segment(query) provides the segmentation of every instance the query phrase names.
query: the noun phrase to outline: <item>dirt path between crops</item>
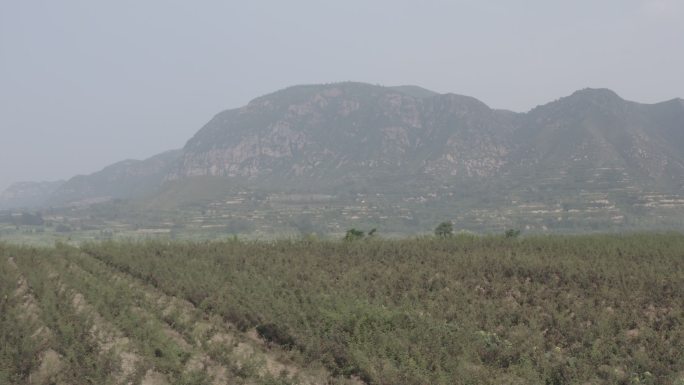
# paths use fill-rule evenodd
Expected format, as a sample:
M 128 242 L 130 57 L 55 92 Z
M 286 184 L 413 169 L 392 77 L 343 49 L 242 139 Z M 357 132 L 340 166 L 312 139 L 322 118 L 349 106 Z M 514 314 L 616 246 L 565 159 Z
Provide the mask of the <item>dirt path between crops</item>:
M 229 378 L 229 369 L 223 365 L 218 363 L 202 350 L 193 345 L 180 333 L 174 329 L 168 324 L 162 321 L 162 331 L 165 336 L 177 344 L 182 350 L 191 354 L 183 369 L 184 373 L 199 372 L 205 373 L 211 380 L 211 385 L 220 385 L 230 383 Z M 149 311 L 139 307 L 135 307 L 131 310 L 143 317 L 150 317 Z
M 258 367 L 256 374 L 262 377 L 267 376 L 274 377 L 285 376 L 293 380 L 296 375 L 298 380 L 304 384 L 323 383 L 318 381 L 302 381 L 302 371 L 295 366 L 282 363 L 267 351 L 259 349 L 251 344 L 249 339 L 237 337 L 231 325 L 227 325 L 216 317 L 207 320 L 204 313 L 195 308 L 191 303 L 173 296 L 169 296 L 154 288 L 145 285 L 139 282 L 134 278 L 114 270 L 99 261 L 94 261 L 109 273 L 104 278 L 117 283 L 126 285 L 129 289 L 136 291 L 142 295 L 149 306 L 156 310 L 165 326 L 163 332 L 185 350 L 194 352 L 185 370 L 196 370 L 202 368 L 214 379 L 213 384 L 217 385 L 227 383 L 229 368 L 217 362 L 208 355 L 207 350 L 221 350 L 229 355 L 233 371 L 243 371 L 252 366 Z M 178 330 L 178 324 L 191 325 L 190 330 Z M 149 312 L 138 307 L 137 311 L 145 315 Z M 79 266 L 86 273 L 91 274 Z M 190 337 L 184 336 L 183 332 Z M 178 323 L 172 321 L 177 319 Z
M 28 383 L 40 385 L 47 383 L 64 369 L 63 359 L 56 351 L 49 347 L 50 343 L 54 338 L 52 330 L 44 324 L 41 318 L 41 311 L 38 302 L 29 285 L 27 280 L 21 272 L 13 257 L 8 257 L 7 264 L 17 273 L 17 286 L 13 294 L 15 300 L 19 301 L 21 312 L 18 317 L 21 322 L 28 323 L 34 331 L 29 338 L 40 345 L 46 345 L 39 355 L 38 366 L 32 370 L 28 378 Z
M 51 278 L 55 280 L 58 295 L 66 298 L 71 305 L 75 313 L 86 318 L 91 325 L 88 333 L 99 349 L 99 353 L 105 355 L 111 354 L 116 358 L 117 366 L 111 375 L 116 384 L 132 385 L 139 381 L 140 374 L 143 369 L 143 358 L 136 350 L 135 346 L 123 332 L 107 320 L 87 301 L 82 293 L 66 284 L 55 272 Z M 166 385 L 169 381 L 160 382 L 164 375 L 149 368 L 141 381 L 140 385 L 150 385 L 155 384 Z
M 166 322 L 170 330 L 164 332 L 182 339 L 185 343 L 192 344 L 201 351 L 222 349 L 229 353 L 232 366 L 239 369 L 251 365 L 256 365 L 258 375 L 278 378 L 284 376 L 301 384 L 305 385 L 328 384 L 333 378 L 325 368 L 321 367 L 302 368 L 287 358 L 288 353 L 276 347 L 270 347 L 257 335 L 256 330 L 251 330 L 246 333 L 239 332 L 236 326 L 224 321 L 219 316 L 205 313 L 186 300 L 171 296 L 131 275 L 122 272 L 87 254 L 82 257 L 92 260 L 108 272 L 105 278 L 118 282 L 124 281 L 130 289 L 139 291 L 148 303 L 161 314 L 160 318 Z M 337 383 L 352 385 L 364 385 L 362 381 L 358 379 L 335 378 Z M 191 325 L 185 330 L 177 330 L 179 325 Z M 182 333 L 190 337 L 185 338 Z
M 119 362 L 119 366 L 113 375 L 117 384 L 132 384 L 137 372 L 138 366 L 142 360 L 130 341 L 121 331 L 102 317 L 96 309 L 87 302 L 82 294 L 75 290 L 69 288 L 64 284 L 60 282 L 58 287 L 60 294 L 64 295 L 71 299 L 71 304 L 76 313 L 83 315 L 88 318 L 92 325 L 89 331 L 89 335 L 93 338 L 100 350 L 100 354 L 108 354 L 112 352 Z
M 186 338 L 164 321 L 160 321 L 159 323 L 165 336 L 186 353 L 191 354 L 183 369 L 183 373 L 186 374 L 193 372 L 203 372 L 210 380 L 212 385 L 219 385 L 231 383 L 228 368 L 212 359 L 203 351 L 190 343 Z M 148 371 L 143 379 L 142 385 L 146 385 L 161 384 L 163 377 L 153 372 Z M 154 319 L 154 315 L 147 310 L 139 306 L 133 306 L 130 311 L 143 319 Z M 73 274 L 84 274 L 99 278 L 75 263 L 68 267 Z M 116 283 L 121 284 L 122 277 L 119 277 L 112 280 Z M 105 279 L 109 280 L 113 278 L 108 276 Z

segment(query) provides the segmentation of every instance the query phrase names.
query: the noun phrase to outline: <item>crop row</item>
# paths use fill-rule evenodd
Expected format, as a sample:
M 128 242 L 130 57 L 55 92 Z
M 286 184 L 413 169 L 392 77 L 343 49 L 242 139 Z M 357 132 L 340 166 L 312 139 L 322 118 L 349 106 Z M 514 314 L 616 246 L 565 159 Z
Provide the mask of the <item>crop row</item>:
M 255 328 L 264 339 L 290 350 L 303 363 L 320 361 L 336 375 L 357 376 L 373 384 L 530 383 L 681 383 L 684 369 L 684 260 L 684 237 L 673 233 L 621 236 L 547 237 L 515 239 L 461 236 L 447 239 L 373 240 L 358 242 L 322 242 L 312 241 L 173 243 L 155 242 L 133 243 L 113 242 L 85 245 L 81 249 L 99 260 L 171 296 L 184 299 L 207 314 L 215 314 L 246 332 Z
M 49 249 L 24 248 L 0 244 L 1 312 L 0 384 L 62 384 L 67 383 L 167 385 L 176 384 L 315 384 L 319 383 L 342 384 L 348 380 L 332 378 L 320 365 L 298 365 L 291 352 L 274 346 L 268 346 L 255 334 L 239 332 L 236 327 L 213 314 L 197 307 L 186 301 L 166 294 L 129 275 L 119 272 L 75 248 L 62 245 Z
M 74 311 L 67 296 L 58 290 L 58 280 L 61 278 L 47 267 L 42 256 L 35 254 L 8 256 L 3 248 L 2 255 L 3 292 L 8 289 L 9 284 L 16 283 L 16 288 L 12 294 L 3 296 L 2 323 L 2 349 L 0 372 L 0 378 L 10 384 L 28 383 L 33 384 L 67 383 L 100 384 L 114 383 L 110 374 L 115 363 L 114 357 L 100 353 L 98 343 L 88 332 L 93 325 L 88 318 Z
M 82 279 L 86 279 L 114 291 L 120 303 L 128 303 L 142 315 L 164 323 L 159 327 L 165 335 L 170 337 L 186 351 L 193 353 L 185 362 L 186 367 L 202 367 L 214 375 L 219 375 L 219 383 L 239 383 L 245 380 L 253 381 L 257 378 L 259 383 L 313 383 L 328 382 L 334 380 L 325 377 L 325 373 L 315 368 L 303 369 L 292 364 L 285 354 L 278 356 L 275 351 L 266 349 L 260 346 L 258 338 L 250 338 L 237 331 L 234 326 L 227 324 L 220 318 L 206 313 L 187 302 L 167 295 L 129 276 L 113 270 L 101 262 L 72 248 L 59 253 L 70 263 L 69 268 Z

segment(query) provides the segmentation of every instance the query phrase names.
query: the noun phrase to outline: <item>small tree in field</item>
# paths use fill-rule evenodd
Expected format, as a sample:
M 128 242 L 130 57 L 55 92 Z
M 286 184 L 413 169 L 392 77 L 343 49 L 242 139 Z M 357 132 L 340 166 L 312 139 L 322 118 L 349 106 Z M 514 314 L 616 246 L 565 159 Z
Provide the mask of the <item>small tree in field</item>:
M 520 234 L 522 232 L 518 229 L 507 229 L 504 234 L 506 238 L 517 238 Z
M 344 238 L 345 241 L 352 241 L 362 239 L 364 238 L 365 234 L 363 231 L 358 230 L 354 228 L 347 230 L 345 237 Z
M 451 222 L 447 221 L 441 223 L 435 228 L 434 232 L 437 237 L 444 238 L 449 237 L 453 235 L 453 226 Z

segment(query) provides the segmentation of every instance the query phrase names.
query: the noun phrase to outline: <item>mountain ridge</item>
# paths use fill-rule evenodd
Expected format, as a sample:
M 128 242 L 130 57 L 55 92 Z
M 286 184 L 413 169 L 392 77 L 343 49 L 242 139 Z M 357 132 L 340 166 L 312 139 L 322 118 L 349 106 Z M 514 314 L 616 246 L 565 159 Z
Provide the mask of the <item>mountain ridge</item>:
M 474 207 L 523 201 L 572 202 L 578 194 L 600 194 L 633 204 L 649 194 L 682 194 L 684 187 L 684 101 L 679 98 L 652 104 L 645 104 L 625 100 L 612 90 L 601 88 L 586 88 L 522 113 L 492 108 L 475 98 L 451 93 L 441 94 L 416 86 L 386 87 L 361 83 L 346 82 L 320 85 L 297 85 L 255 98 L 242 107 L 221 111 L 191 137 L 181 149 L 157 155 L 142 161 L 119 162 L 91 175 L 74 177 L 45 196 L 41 207 L 86 204 L 114 199 L 152 200 L 167 186 L 201 180 L 196 178 L 223 178 L 227 182 L 214 184 L 212 188 L 230 189 L 237 185 L 249 190 L 327 192 L 341 190 L 373 191 L 379 194 L 395 194 L 407 185 L 423 196 L 447 188 L 452 191 L 444 204 L 459 205 L 462 201 L 452 196 L 460 194 Z M 184 196 L 183 202 L 192 202 L 192 196 Z M 222 192 L 205 195 L 219 198 Z

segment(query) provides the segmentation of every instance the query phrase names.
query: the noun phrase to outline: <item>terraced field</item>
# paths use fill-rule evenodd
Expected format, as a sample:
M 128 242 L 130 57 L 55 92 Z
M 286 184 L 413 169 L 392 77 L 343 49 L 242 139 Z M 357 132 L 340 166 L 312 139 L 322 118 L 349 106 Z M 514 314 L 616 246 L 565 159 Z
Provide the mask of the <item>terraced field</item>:
M 648 234 L 626 236 L 536 237 L 521 238 L 459 236 L 443 239 L 369 240 L 344 242 L 302 241 L 177 243 L 171 242 L 111 242 L 38 248 L 0 244 L 0 384 L 388 384 L 649 384 L 684 385 L 684 236 L 677 234 Z

